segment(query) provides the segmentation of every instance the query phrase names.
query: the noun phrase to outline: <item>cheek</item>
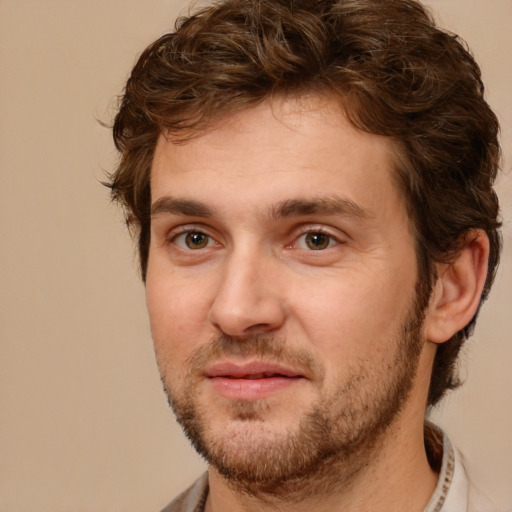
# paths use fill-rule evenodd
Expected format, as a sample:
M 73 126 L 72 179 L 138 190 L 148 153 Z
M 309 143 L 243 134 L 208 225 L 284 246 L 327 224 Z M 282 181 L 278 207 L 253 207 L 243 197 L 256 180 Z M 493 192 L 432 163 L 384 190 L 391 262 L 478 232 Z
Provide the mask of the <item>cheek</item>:
M 202 293 L 188 283 L 181 283 L 175 279 L 154 278 L 149 273 L 146 285 L 146 302 L 149 315 L 151 332 L 156 354 L 159 360 L 172 358 L 179 359 L 186 357 L 203 338 L 202 334 L 205 327 L 205 321 L 208 315 L 208 307 Z
M 322 360 L 326 368 L 339 372 L 342 368 L 350 371 L 362 363 L 376 359 L 384 360 L 387 354 L 393 353 L 400 328 L 410 309 L 414 296 L 414 283 L 412 278 L 407 280 L 390 278 L 386 279 L 376 274 L 364 280 L 339 276 L 335 279 L 323 281 L 321 288 L 302 297 L 295 305 L 295 316 L 300 322 L 300 328 L 311 342 L 311 347 Z M 403 293 L 408 289 L 411 293 Z

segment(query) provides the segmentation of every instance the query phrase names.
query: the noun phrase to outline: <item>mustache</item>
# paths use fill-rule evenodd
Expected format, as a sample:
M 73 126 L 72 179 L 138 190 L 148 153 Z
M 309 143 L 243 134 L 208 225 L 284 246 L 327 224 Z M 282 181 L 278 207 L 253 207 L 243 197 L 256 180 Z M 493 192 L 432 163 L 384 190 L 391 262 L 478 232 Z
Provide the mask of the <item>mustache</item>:
M 284 339 L 262 334 L 240 337 L 236 337 L 223 334 L 210 341 L 207 345 L 198 348 L 188 357 L 187 364 L 190 374 L 201 375 L 208 364 L 223 358 L 245 359 L 254 358 L 262 361 L 275 363 L 301 371 L 305 376 L 318 379 L 323 378 L 324 369 L 315 359 L 311 353 L 304 349 L 289 346 Z

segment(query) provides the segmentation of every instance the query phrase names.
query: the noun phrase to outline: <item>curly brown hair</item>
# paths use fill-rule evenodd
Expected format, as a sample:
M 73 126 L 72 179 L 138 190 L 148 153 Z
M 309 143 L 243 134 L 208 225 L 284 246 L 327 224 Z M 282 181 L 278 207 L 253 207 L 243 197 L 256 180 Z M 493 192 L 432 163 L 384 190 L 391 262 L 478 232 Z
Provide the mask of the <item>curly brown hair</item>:
M 397 148 L 396 163 L 397 176 L 415 232 L 419 276 L 425 293 L 430 293 L 435 277 L 435 262 L 451 262 L 474 229 L 484 229 L 490 241 L 490 257 L 482 301 L 487 297 L 497 267 L 501 246 L 498 200 L 493 188 L 500 161 L 497 119 L 485 100 L 480 70 L 465 44 L 455 35 L 438 28 L 431 15 L 415 0 L 222 0 L 176 22 L 175 31 L 158 39 L 143 52 L 128 79 L 113 128 L 114 142 L 122 157 L 109 181 L 113 198 L 124 206 L 129 224 L 137 231 L 142 276 L 145 280 L 150 238 L 150 169 L 158 135 L 165 129 L 183 141 L 194 136 L 220 116 L 252 107 L 276 95 L 327 94 L 340 98 L 349 119 L 359 129 L 389 137 Z M 461 346 L 474 327 L 476 315 L 466 327 L 438 347 L 428 398 L 429 406 L 437 403 L 446 391 L 459 385 L 455 364 Z

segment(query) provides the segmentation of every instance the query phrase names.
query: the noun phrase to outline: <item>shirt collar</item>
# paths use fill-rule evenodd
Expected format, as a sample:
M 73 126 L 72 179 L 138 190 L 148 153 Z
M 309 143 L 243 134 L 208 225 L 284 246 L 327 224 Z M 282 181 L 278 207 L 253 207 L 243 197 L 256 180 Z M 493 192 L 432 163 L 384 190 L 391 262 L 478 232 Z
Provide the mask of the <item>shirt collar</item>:
M 464 475 L 459 474 L 463 469 L 460 464 L 456 465 L 456 453 L 447 435 L 441 429 L 429 422 L 425 422 L 425 444 L 430 464 L 434 469 L 438 468 L 440 463 L 439 475 L 437 485 L 432 496 L 423 512 L 440 512 L 446 506 L 445 510 L 458 510 L 465 511 L 467 508 L 467 480 Z M 465 506 L 459 500 L 466 498 Z M 457 504 L 457 508 L 453 508 L 454 500 Z M 458 489 L 454 489 L 455 480 L 457 484 Z M 464 493 L 464 484 L 466 484 L 466 492 Z

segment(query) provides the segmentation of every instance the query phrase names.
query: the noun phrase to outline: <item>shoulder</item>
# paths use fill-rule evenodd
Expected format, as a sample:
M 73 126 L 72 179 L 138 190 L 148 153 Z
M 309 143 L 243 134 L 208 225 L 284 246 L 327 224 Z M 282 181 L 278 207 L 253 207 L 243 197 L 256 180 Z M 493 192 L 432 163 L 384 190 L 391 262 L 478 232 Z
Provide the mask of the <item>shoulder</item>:
M 464 504 L 465 508 L 461 509 L 468 512 L 498 512 L 498 509 L 485 494 L 481 492 L 472 480 L 467 470 L 463 455 L 455 448 L 453 448 L 454 454 L 454 473 L 452 485 L 453 491 L 451 496 L 449 496 L 447 501 L 453 505 L 446 506 L 446 512 L 453 510 L 459 510 L 454 507 L 455 503 Z M 450 497 L 456 498 L 452 501 L 450 499 Z
M 439 469 L 438 484 L 432 497 L 424 512 L 497 512 L 496 508 L 483 494 L 479 493 L 469 477 L 465 466 L 464 459 L 460 452 L 453 446 L 448 437 L 440 428 L 427 422 L 425 442 L 430 445 L 426 451 L 436 454 L 440 459 L 437 465 Z
M 167 505 L 163 508 L 161 512 L 203 512 L 209 488 L 208 485 L 208 474 L 206 472 L 187 489 L 179 495 Z

